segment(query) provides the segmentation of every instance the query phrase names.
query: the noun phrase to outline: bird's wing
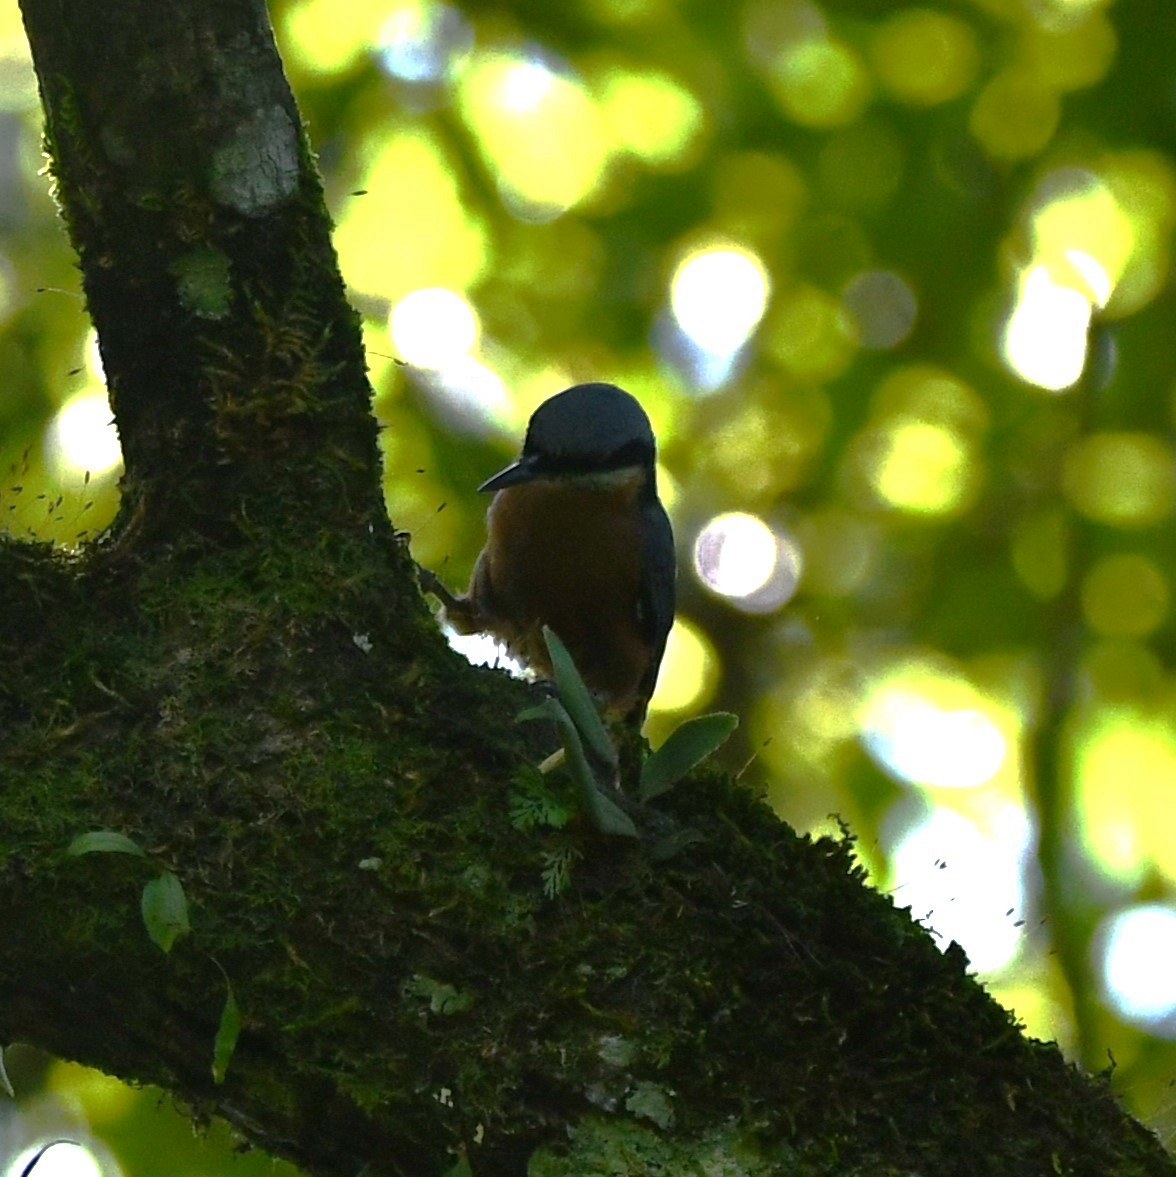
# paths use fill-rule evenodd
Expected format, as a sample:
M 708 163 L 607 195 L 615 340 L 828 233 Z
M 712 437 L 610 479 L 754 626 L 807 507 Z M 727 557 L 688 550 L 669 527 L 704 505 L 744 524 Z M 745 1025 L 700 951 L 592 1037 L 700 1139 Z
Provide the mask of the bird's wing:
M 651 647 L 650 666 L 640 690 L 646 700 L 652 694 L 675 612 L 676 557 L 673 533 L 669 519 L 660 501 L 655 499 L 643 509 L 643 561 L 638 609 L 638 620 L 643 635 Z

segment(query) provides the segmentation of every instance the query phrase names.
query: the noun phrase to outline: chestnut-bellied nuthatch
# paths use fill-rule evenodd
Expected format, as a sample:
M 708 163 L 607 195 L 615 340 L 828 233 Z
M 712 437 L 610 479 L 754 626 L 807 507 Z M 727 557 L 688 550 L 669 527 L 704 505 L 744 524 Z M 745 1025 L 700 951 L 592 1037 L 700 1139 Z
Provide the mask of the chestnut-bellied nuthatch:
M 586 685 L 604 700 L 609 712 L 641 721 L 655 685 L 675 609 L 675 550 L 670 522 L 656 492 L 655 440 L 648 417 L 636 399 L 611 383 L 586 383 L 562 391 L 541 404 L 530 419 L 520 458 L 478 488 L 494 495 L 487 512 L 487 541 L 477 560 L 466 597 L 455 598 L 441 590 L 448 620 L 462 633 L 485 632 L 496 636 L 512 654 L 545 678 L 553 674 L 541 628 L 548 625 L 567 647 Z

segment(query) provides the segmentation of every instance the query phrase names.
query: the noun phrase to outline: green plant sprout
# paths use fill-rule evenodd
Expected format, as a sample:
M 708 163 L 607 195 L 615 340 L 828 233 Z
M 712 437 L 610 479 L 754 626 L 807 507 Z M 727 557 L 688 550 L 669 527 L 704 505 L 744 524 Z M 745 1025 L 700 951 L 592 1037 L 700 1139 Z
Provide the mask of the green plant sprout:
M 555 723 L 560 733 L 565 759 L 589 817 L 599 832 L 615 836 L 638 837 L 638 832 L 631 818 L 602 790 L 618 786 L 618 753 L 592 697 L 564 644 L 549 627 L 543 629 L 559 697 L 549 697 L 540 704 L 519 714 L 519 721 L 547 719 Z M 643 804 L 670 790 L 674 785 L 722 745 L 739 724 L 736 715 L 718 712 L 688 720 L 676 729 L 662 746 L 643 761 L 638 787 L 638 800 Z
M 140 902 L 141 915 L 149 937 L 165 954 L 170 952 L 178 939 L 191 933 L 187 898 L 180 878 L 171 870 L 161 868 L 143 885 Z M 225 981 L 226 996 L 214 1038 L 212 1065 L 213 1080 L 218 1084 L 222 1083 L 239 1037 L 241 1015 L 232 986 L 224 969 L 214 960 Z M 119 853 L 150 861 L 148 853 L 132 839 L 116 831 L 98 830 L 82 834 L 73 839 L 66 852 L 71 858 L 96 853 Z M 0 1078 L 4 1074 L 0 1056 Z

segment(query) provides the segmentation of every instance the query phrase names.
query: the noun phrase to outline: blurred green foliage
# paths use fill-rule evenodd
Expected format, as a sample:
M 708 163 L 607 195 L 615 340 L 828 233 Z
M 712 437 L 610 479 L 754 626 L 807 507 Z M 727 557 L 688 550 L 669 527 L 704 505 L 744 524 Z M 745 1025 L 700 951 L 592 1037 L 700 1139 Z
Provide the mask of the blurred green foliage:
M 1092 1070 L 1116 1059 L 1115 1081 L 1128 1103 L 1169 1139 L 1176 1129 L 1168 1079 L 1176 1065 L 1176 629 L 1173 625 L 1176 376 L 1170 249 L 1176 210 L 1176 7 L 1167 0 L 741 0 L 730 5 L 668 0 L 278 0 L 270 6 L 287 68 L 323 168 L 343 271 L 362 314 L 386 458 L 388 508 L 420 560 L 460 585 L 481 545 L 484 504 L 472 489 L 513 450 L 530 411 L 546 396 L 579 379 L 613 379 L 643 399 L 661 441 L 662 491 L 678 531 L 681 609 L 649 727 L 656 743 L 684 716 L 717 706 L 744 717 L 732 764 L 796 826 L 818 830 L 845 816 L 877 881 L 945 937 L 959 937 L 1002 1000 Z M 14 3 L 0 10 L 0 512 L 9 530 L 75 544 L 106 524 L 117 507 L 117 468 L 76 272 L 40 171 L 39 120 Z M 129 1174 L 153 1172 L 130 1141 L 146 1133 L 155 1097 L 141 1094 L 100 1125 Z

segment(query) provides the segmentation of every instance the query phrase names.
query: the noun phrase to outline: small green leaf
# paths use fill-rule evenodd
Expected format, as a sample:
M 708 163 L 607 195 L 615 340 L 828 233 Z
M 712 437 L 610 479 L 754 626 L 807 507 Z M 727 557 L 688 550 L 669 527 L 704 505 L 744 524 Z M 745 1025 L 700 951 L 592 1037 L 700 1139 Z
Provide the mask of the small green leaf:
M 577 727 L 560 701 L 549 696 L 540 706 L 520 715 L 520 719 L 544 718 L 552 720 L 558 726 L 567 755 L 567 766 L 580 790 L 584 806 L 598 832 L 615 836 L 638 837 L 638 832 L 630 817 L 601 791 L 586 757 Z
M 596 829 L 600 832 L 608 835 L 635 838 L 639 837 L 637 829 L 631 818 L 614 802 L 600 791 L 596 786 L 592 785 L 587 804 L 590 816 Z
M 625 1104 L 626 1109 L 636 1115 L 651 1120 L 664 1131 L 672 1127 L 674 1119 L 673 1105 L 669 1096 L 663 1087 L 648 1081 L 639 1081 L 633 1091 L 628 1097 Z
M 473 1003 L 474 999 L 471 993 L 461 991 L 451 984 L 422 974 L 413 974 L 404 986 L 404 995 L 428 1000 L 430 1012 L 435 1014 L 449 1015 L 465 1012 Z
M 571 657 L 563 643 L 550 627 L 544 626 L 543 631 L 561 701 L 591 753 L 603 764 L 614 770 L 617 764 L 616 750 L 601 719 L 595 703 Z
M 544 827 L 556 830 L 566 825 L 573 815 L 574 811 L 571 806 L 553 793 L 546 785 L 545 779 L 532 769 L 535 778 L 527 777 L 519 779 L 509 801 L 510 820 L 515 829 L 524 830 Z
M 219 1085 L 223 1083 L 228 1066 L 235 1051 L 241 1027 L 241 1015 L 233 989 L 226 976 L 226 997 L 214 1041 L 212 1072 L 214 1082 Z
M 570 882 L 573 865 L 582 855 L 573 847 L 562 847 L 543 854 L 544 867 L 541 873 L 544 893 L 548 899 L 553 899 L 566 890 Z
M 97 830 L 80 835 L 73 839 L 66 851 L 69 856 L 78 856 L 91 853 L 123 853 L 145 858 L 145 852 L 138 844 L 128 837 L 118 832 L 107 830 Z
M 640 801 L 645 802 L 668 791 L 681 779 L 722 745 L 738 726 L 738 716 L 723 712 L 715 712 L 689 720 L 677 727 L 658 750 L 646 759 L 642 767 L 638 795 Z
M 180 879 L 171 871 L 164 871 L 146 883 L 143 889 L 141 904 L 142 917 L 150 938 L 165 953 L 169 952 L 177 939 L 191 931 L 186 897 Z

